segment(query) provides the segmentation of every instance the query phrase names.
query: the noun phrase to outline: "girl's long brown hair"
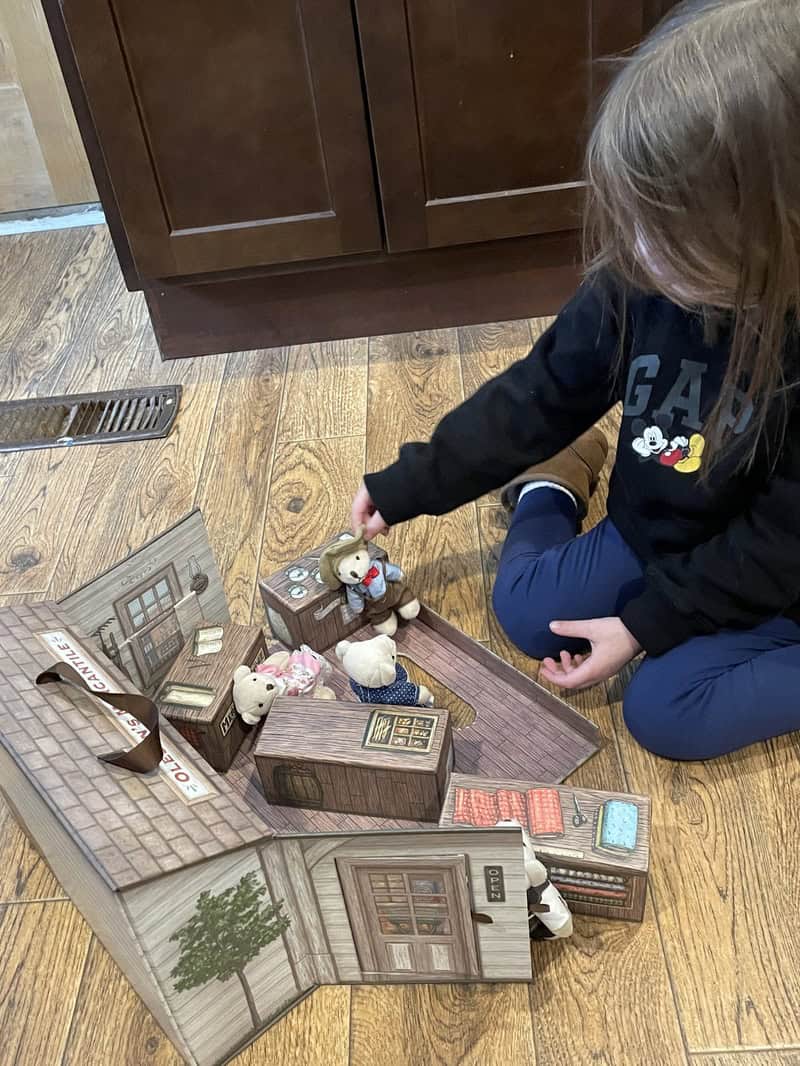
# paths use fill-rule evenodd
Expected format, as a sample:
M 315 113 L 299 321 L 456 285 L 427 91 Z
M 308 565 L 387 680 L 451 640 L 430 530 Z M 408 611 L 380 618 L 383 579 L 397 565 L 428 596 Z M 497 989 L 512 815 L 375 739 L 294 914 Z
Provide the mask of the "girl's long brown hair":
M 589 275 L 605 269 L 635 288 L 661 292 L 679 304 L 704 311 L 709 331 L 723 318 L 732 325 L 731 349 L 722 389 L 705 427 L 709 468 L 722 453 L 724 416 L 735 388 L 755 407 L 741 461 L 749 466 L 766 435 L 767 418 L 777 417 L 779 440 L 785 430 L 789 400 L 786 352 L 797 340 L 800 303 L 800 0 L 696 0 L 679 6 L 623 65 L 602 106 L 588 146 L 586 167 L 588 190 L 585 235 Z

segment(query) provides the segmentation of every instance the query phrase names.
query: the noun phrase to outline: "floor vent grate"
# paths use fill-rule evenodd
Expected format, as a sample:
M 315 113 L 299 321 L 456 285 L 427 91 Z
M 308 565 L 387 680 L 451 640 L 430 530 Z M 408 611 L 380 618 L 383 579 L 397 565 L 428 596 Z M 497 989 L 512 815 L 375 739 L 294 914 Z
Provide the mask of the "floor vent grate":
M 24 450 L 140 440 L 164 437 L 170 432 L 178 410 L 181 393 L 180 385 L 120 390 L 36 399 L 0 402 L 0 453 Z

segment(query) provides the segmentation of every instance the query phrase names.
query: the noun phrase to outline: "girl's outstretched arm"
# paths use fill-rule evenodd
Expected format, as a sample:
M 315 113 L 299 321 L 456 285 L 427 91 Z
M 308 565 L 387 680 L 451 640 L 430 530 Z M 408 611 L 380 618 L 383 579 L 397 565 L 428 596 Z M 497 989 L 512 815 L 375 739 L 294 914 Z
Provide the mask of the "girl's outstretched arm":
M 620 345 L 619 314 L 611 288 L 599 281 L 584 285 L 533 348 L 529 355 L 489 382 L 442 420 L 429 443 L 405 443 L 395 464 L 365 477 L 368 505 L 389 526 L 423 514 L 444 514 L 502 485 L 528 467 L 557 453 L 598 420 L 614 403 L 613 371 Z

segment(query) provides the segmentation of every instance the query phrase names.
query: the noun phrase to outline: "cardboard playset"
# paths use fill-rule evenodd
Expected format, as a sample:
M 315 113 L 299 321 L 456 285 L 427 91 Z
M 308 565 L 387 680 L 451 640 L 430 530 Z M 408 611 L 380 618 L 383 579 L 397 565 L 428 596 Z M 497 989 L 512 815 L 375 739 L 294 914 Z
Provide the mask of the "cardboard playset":
M 199 512 L 58 604 L 26 604 L 0 609 L 0 780 L 4 796 L 64 887 L 187 1062 L 208 1066 L 228 1059 L 318 984 L 532 980 L 530 938 L 569 936 L 572 911 L 640 919 L 648 865 L 649 803 L 645 798 L 573 790 L 559 783 L 598 749 L 598 729 L 577 712 L 424 607 L 383 551 L 343 534 L 259 584 L 272 631 L 283 646 L 266 643 L 260 628 L 231 625 Z

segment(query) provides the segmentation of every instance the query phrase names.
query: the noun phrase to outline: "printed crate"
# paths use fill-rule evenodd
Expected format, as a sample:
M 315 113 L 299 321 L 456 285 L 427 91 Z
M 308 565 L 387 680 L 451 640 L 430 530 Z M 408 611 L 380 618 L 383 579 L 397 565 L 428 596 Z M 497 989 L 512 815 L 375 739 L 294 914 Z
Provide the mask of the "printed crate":
M 438 821 L 445 793 L 452 746 L 450 720 L 447 710 L 373 705 L 292 697 L 276 699 L 257 742 L 254 755 L 267 800 L 274 804 L 419 821 Z
M 439 825 L 488 827 L 512 818 L 528 829 L 535 852 L 548 867 L 551 879 L 575 913 L 639 921 L 643 918 L 649 865 L 650 805 L 649 797 L 579 789 L 561 785 L 495 780 L 453 773 Z
M 348 607 L 343 590 L 332 591 L 323 582 L 319 573 L 319 559 L 325 547 L 349 535 L 343 532 L 299 559 L 285 566 L 266 579 L 260 580 L 259 585 L 269 624 L 274 636 L 289 648 L 296 648 L 305 643 L 320 653 L 353 633 L 363 624 L 363 619 Z M 386 558 L 386 552 L 371 543 L 369 549 L 372 558 Z
M 233 702 L 233 674 L 237 666 L 245 664 L 253 669 L 266 658 L 267 652 L 263 632 L 259 627 L 228 624 L 221 626 L 203 624 L 197 628 L 183 648 L 157 693 L 156 701 L 162 714 L 217 771 L 227 771 L 250 729 L 236 712 Z

